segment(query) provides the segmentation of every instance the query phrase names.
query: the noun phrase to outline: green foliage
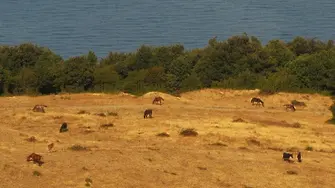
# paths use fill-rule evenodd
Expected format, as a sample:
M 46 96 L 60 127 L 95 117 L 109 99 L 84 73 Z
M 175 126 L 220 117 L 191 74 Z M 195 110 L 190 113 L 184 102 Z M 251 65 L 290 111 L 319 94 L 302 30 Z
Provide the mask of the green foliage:
M 156 67 L 149 68 L 145 76 L 144 81 L 146 85 L 146 86 L 150 86 L 159 90 L 165 87 L 166 77 L 166 73 L 165 75 L 164 69 L 163 67 L 159 67 L 155 66 Z
M 94 75 L 95 66 L 94 66 L 92 62 L 90 62 L 86 56 L 81 56 L 79 57 L 73 57 L 69 59 L 64 62 L 64 75 L 63 73 L 64 79 L 64 89 L 67 91 L 72 92 L 76 92 L 87 91 L 93 87 Z
M 330 40 L 326 42 L 314 39 L 307 39 L 299 36 L 287 43 L 280 40 L 272 40 L 263 46 L 257 38 L 244 34 L 231 37 L 224 41 L 220 41 L 215 38 L 210 39 L 204 48 L 186 50 L 182 44 L 155 47 L 146 45 L 141 45 L 137 51 L 128 53 L 111 52 L 105 57 L 99 60 L 93 51 L 89 51 L 86 55 L 71 57 L 65 60 L 47 48 L 29 43 L 25 43 L 17 46 L 0 46 L 0 95 L 13 94 L 17 95 L 26 94 L 46 94 L 64 92 L 110 92 L 121 91 L 137 94 L 141 94 L 153 90 L 171 93 L 177 95 L 182 91 L 189 91 L 206 87 L 232 88 L 239 89 L 253 89 L 257 88 L 272 93 L 281 91 L 300 92 L 315 92 L 335 94 L 335 48 L 334 41 Z
M 101 92 L 112 91 L 116 91 L 119 87 L 120 76 L 118 74 L 113 68 L 112 66 L 108 65 L 109 66 L 100 67 L 96 68 L 94 72 L 94 82 L 95 90 Z
M 145 92 L 145 79 L 148 73 L 148 71 L 144 69 L 140 69 L 142 70 L 135 71 L 131 71 L 127 77 L 124 81 L 123 86 L 123 90 L 128 93 L 135 94 L 140 94 Z
M 181 86 L 181 90 L 184 91 L 190 91 L 200 89 L 202 87 L 201 82 L 196 73 L 194 72 L 192 72 L 187 78 L 182 81 Z

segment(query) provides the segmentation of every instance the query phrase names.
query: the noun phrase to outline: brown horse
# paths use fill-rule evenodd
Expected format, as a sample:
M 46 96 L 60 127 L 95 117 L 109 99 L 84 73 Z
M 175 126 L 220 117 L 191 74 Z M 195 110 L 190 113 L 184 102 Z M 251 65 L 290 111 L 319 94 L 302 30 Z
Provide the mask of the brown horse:
M 33 162 L 38 164 L 40 167 L 44 162 L 41 161 L 42 157 L 42 156 L 35 153 L 31 153 L 33 154 L 30 154 L 27 158 L 28 163 L 29 161 L 33 161 Z
M 283 160 L 286 161 L 291 162 L 290 159 L 291 157 L 293 160 L 293 154 L 292 153 L 284 152 L 283 153 Z
M 298 162 L 302 162 L 302 159 L 301 152 L 298 152 L 297 156 Z
M 259 98 L 254 97 L 254 98 L 251 99 L 252 106 L 253 105 L 258 105 L 256 106 L 262 105 L 264 108 L 264 102 Z
M 152 109 L 146 109 L 144 112 L 144 118 L 147 118 L 149 116 L 151 119 L 152 117 Z
M 53 147 L 54 147 L 54 143 L 52 143 L 48 145 L 48 150 L 50 153 Z
M 160 105 L 163 103 L 161 102 L 165 100 L 161 97 L 159 96 L 157 97 L 155 97 L 152 103 L 153 104 L 160 104 Z
M 32 109 L 34 112 L 38 112 L 45 113 L 44 107 L 48 107 L 45 105 L 35 105 L 33 109 Z
M 295 110 L 296 112 L 296 109 L 294 105 L 292 104 L 284 104 L 286 105 L 282 105 L 286 107 L 286 109 L 285 107 L 286 111 L 290 110 L 294 112 Z

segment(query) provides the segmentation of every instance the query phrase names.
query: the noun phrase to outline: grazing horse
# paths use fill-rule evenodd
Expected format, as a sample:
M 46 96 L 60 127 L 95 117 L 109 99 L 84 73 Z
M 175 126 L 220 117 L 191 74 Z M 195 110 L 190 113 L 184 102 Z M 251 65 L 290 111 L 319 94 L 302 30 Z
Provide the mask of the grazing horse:
M 54 147 L 54 143 L 52 143 L 48 145 L 48 150 L 50 153 L 53 147 Z
M 42 156 L 35 153 L 31 153 L 33 154 L 30 154 L 27 158 L 28 163 L 29 161 L 33 161 L 33 162 L 38 164 L 40 167 L 44 162 L 41 161 L 42 157 Z
M 291 153 L 284 152 L 283 155 L 283 160 L 286 161 L 290 161 L 290 158 L 294 159 L 293 158 L 293 154 Z
M 158 101 L 160 105 L 163 103 L 161 102 L 165 100 L 161 97 L 159 96 L 157 97 L 155 97 L 152 103 L 153 104 L 158 104 Z
M 33 109 L 31 109 L 35 112 L 40 112 L 45 113 L 44 107 L 48 107 L 45 105 L 35 105 Z
M 152 109 L 146 109 L 144 112 L 144 118 L 147 118 L 149 116 L 151 119 L 152 117 Z
M 296 111 L 296 109 L 294 105 L 292 104 L 284 104 L 286 105 L 282 105 L 286 107 L 286 109 L 285 107 L 286 111 L 291 110 L 292 111 Z
M 61 125 L 60 132 L 60 133 L 65 132 L 69 131 L 68 130 L 68 127 L 66 122 L 65 122 Z
M 259 98 L 254 97 L 254 98 L 251 99 L 252 106 L 253 105 L 257 104 L 255 105 L 259 106 L 257 105 L 262 105 L 264 108 L 264 102 Z
M 298 152 L 297 158 L 298 160 L 298 162 L 302 162 L 302 159 L 301 152 Z

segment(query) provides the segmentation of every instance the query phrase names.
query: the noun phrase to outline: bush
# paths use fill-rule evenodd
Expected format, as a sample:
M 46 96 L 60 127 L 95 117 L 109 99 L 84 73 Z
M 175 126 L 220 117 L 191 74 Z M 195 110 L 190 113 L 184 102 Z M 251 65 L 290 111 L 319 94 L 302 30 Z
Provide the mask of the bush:
M 329 109 L 332 113 L 332 119 L 328 120 L 329 123 L 335 124 L 335 101 L 334 104 L 332 106 L 331 105 Z
M 89 149 L 85 147 L 77 144 L 74 145 L 69 148 L 70 149 L 74 151 L 84 151 Z

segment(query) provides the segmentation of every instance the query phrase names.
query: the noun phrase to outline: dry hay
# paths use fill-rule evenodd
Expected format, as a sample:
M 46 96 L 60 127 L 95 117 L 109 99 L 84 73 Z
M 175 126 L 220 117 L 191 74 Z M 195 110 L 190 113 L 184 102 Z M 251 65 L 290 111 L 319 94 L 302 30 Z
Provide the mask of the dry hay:
M 69 147 L 70 150 L 75 151 L 85 151 L 89 150 L 89 148 L 78 144 L 74 144 L 76 145 L 71 145 L 73 146 Z
M 276 93 L 276 92 L 268 90 L 262 90 L 258 92 L 259 95 L 264 96 L 275 95 Z
M 224 143 L 220 142 L 216 142 L 214 143 L 208 144 L 214 146 L 218 146 L 227 147 L 228 145 Z
M 116 171 L 121 173 L 111 173 L 109 178 L 95 180 L 93 187 L 129 187 L 133 186 L 152 187 L 180 187 L 180 175 L 187 169 L 184 180 L 186 188 L 196 184 L 200 187 L 239 187 L 246 185 L 254 187 L 301 186 L 308 186 L 311 181 L 321 183 L 321 187 L 334 186 L 333 173 L 330 167 L 334 165 L 331 153 L 318 153 L 325 148 L 335 148 L 332 140 L 334 133 L 334 127 L 322 124 L 327 115 L 319 116 L 305 110 L 294 113 L 287 113 L 277 104 L 272 102 L 270 98 L 276 98 L 289 102 L 286 98 L 277 94 L 265 98 L 266 109 L 251 109 L 248 96 L 243 96 L 220 100 L 222 104 L 228 105 L 227 109 L 205 109 L 202 104 L 209 102 L 214 104 L 219 101 L 191 101 L 192 105 L 185 105 L 180 102 L 176 102 L 160 112 L 160 117 L 150 121 L 142 121 L 143 101 L 151 102 L 153 98 L 142 100 L 123 98 L 111 95 L 103 99 L 97 95 L 98 100 L 89 95 L 77 101 L 78 95 L 70 95 L 77 100 L 64 101 L 53 101 L 49 103 L 54 107 L 51 113 L 45 115 L 27 112 L 31 104 L 45 102 L 38 98 L 34 99 L 17 97 L 18 102 L 24 101 L 20 107 L 14 107 L 9 99 L 2 98 L 3 108 L 2 118 L 5 122 L 0 130 L 2 134 L 0 148 L 5 167 L 5 160 L 23 173 L 15 179 L 10 176 L 14 169 L 4 170 L 2 184 L 6 187 L 25 185 L 34 187 L 36 183 L 48 187 L 73 187 L 84 186 L 86 177 L 91 178 L 88 174 L 105 173 Z M 46 161 L 52 168 L 52 172 L 46 168 L 42 171 L 43 176 L 32 181 L 32 169 L 24 167 L 19 163 L 11 163 L 35 146 L 23 140 L 33 135 L 40 141 L 47 137 L 47 143 L 61 139 L 57 152 L 48 154 Z M 313 152 L 306 152 L 305 158 L 308 165 L 287 164 L 282 162 L 280 154 L 289 147 L 296 146 L 303 150 L 310 144 L 315 148 Z M 97 112 L 103 112 L 114 104 L 119 107 L 122 118 L 107 117 L 102 118 L 93 114 Z M 200 133 L 198 137 L 184 137 L 178 134 L 182 125 L 196 129 Z M 58 125 L 64 121 L 74 128 L 67 135 L 54 134 L 57 130 Z M 80 134 L 85 129 L 78 129 L 78 125 L 89 125 L 97 131 L 89 135 Z M 116 130 L 107 125 L 108 130 L 98 129 L 102 123 L 114 123 L 121 126 Z M 268 121 L 280 124 L 276 126 L 260 126 L 251 120 L 264 122 Z M 285 128 L 295 122 L 303 123 L 304 129 Z M 84 175 L 80 178 L 65 176 L 72 173 L 74 168 Z M 157 134 L 169 130 L 173 131 L 169 137 L 156 137 Z M 61 180 L 70 179 L 74 182 L 62 181 L 52 181 L 52 174 L 58 174 Z M 45 150 L 47 144 L 42 143 L 36 145 L 36 152 Z M 84 109 L 90 111 L 92 115 L 76 115 L 78 111 Z M 230 123 L 238 117 L 251 123 Z M 299 178 L 285 173 L 289 170 L 297 170 Z M 147 177 L 153 176 L 163 181 L 151 182 Z M 78 142 L 81 146 L 73 147 L 74 151 L 66 149 L 73 144 Z M 174 153 L 174 160 L 166 162 L 170 153 Z M 218 171 L 230 171 L 232 176 L 226 176 Z M 270 185 L 266 180 L 278 176 Z M 321 99 L 319 103 L 322 110 L 327 109 L 321 105 L 325 100 Z M 147 134 L 139 137 L 137 129 Z M 90 144 L 99 146 L 96 153 Z M 220 125 L 221 129 L 212 128 L 213 124 Z M 135 170 L 144 174 L 139 177 L 138 173 L 131 173 Z M 313 104 L 314 100 L 311 96 L 308 105 Z M 21 116 L 27 117 L 25 121 L 21 123 Z M 311 180 L 308 174 L 317 174 Z M 276 111 L 268 108 L 273 106 L 277 107 Z M 304 168 L 304 173 L 300 173 L 300 166 Z M 139 178 L 136 182 L 132 181 L 135 176 Z M 162 171 L 171 172 L 167 175 Z M 52 119 L 58 116 L 62 119 Z M 189 112 L 189 116 L 182 113 Z M 177 137 L 173 137 L 176 130 Z M 11 115 L 16 112 L 15 118 Z M 19 143 L 14 146 L 10 143 Z M 22 136 L 17 133 L 27 134 Z M 205 173 L 206 168 L 210 173 Z M 241 171 L 244 178 L 241 179 Z M 152 160 L 142 160 L 148 158 Z
M 260 140 L 259 142 L 256 138 L 250 138 L 246 139 L 248 144 L 248 145 L 252 145 L 261 146 Z
M 306 104 L 305 108 L 308 109 L 312 109 L 317 111 L 322 109 L 326 106 L 330 106 L 332 103 L 332 101 L 331 97 L 329 97 L 323 96 L 319 94 L 313 94 L 305 95 L 307 94 L 289 93 L 279 92 L 274 95 L 266 96 L 266 101 L 264 101 L 266 106 L 280 106 L 284 104 L 290 103 L 295 100 L 296 101 L 304 101 L 308 100 L 308 107 Z M 304 107 L 299 105 L 298 105 L 298 107 Z M 321 104 L 320 101 L 324 101 Z
M 108 124 L 104 124 L 100 125 L 100 128 L 103 128 L 108 129 L 110 127 L 114 127 L 114 124 L 112 123 L 106 123 Z
M 176 97 L 172 95 L 160 92 L 154 91 L 155 92 L 150 92 L 146 93 L 140 97 L 143 98 L 148 98 L 153 100 L 155 96 L 156 97 L 159 96 L 163 98 L 165 100 L 178 100 L 178 97 Z
M 95 131 L 90 128 L 87 128 L 83 131 L 81 131 L 85 134 L 87 134 L 95 132 Z
M 295 106 L 297 106 L 306 107 L 307 105 L 303 102 L 295 100 L 292 100 L 291 103 L 292 104 Z
M 119 97 L 126 97 L 137 98 L 137 96 L 127 93 L 123 92 L 120 92 L 116 95 Z
M 89 115 L 91 113 L 84 110 L 80 110 L 77 114 L 88 114 Z
M 167 132 L 164 132 L 156 134 L 156 136 L 163 137 L 170 137 L 170 134 Z
M 265 126 L 276 126 L 281 127 L 296 128 L 300 128 L 303 126 L 298 122 L 292 123 L 288 123 L 288 122 L 284 120 L 280 121 L 272 120 L 252 120 L 253 123 L 255 123 Z
M 118 116 L 118 113 L 112 112 L 98 112 L 100 113 L 96 113 L 93 115 L 102 116 L 100 117 L 114 116 Z
M 290 175 L 297 175 L 299 173 L 296 171 L 292 170 L 288 170 L 286 173 Z
M 30 137 L 25 139 L 26 141 L 31 142 L 37 142 L 37 139 L 33 136 Z
M 241 118 L 235 118 L 231 121 L 234 122 L 238 122 L 245 123 L 246 121 Z
M 183 96 L 181 97 L 194 98 L 198 98 L 217 99 L 222 99 L 222 97 L 232 97 L 244 95 L 254 95 L 258 93 L 259 91 L 259 89 L 251 90 L 241 90 L 223 89 L 202 89 L 200 90 L 187 92 L 180 94 Z
M 186 128 L 188 129 L 184 129 L 180 131 L 180 135 L 187 136 L 197 136 L 198 134 L 195 130 L 194 128 Z

